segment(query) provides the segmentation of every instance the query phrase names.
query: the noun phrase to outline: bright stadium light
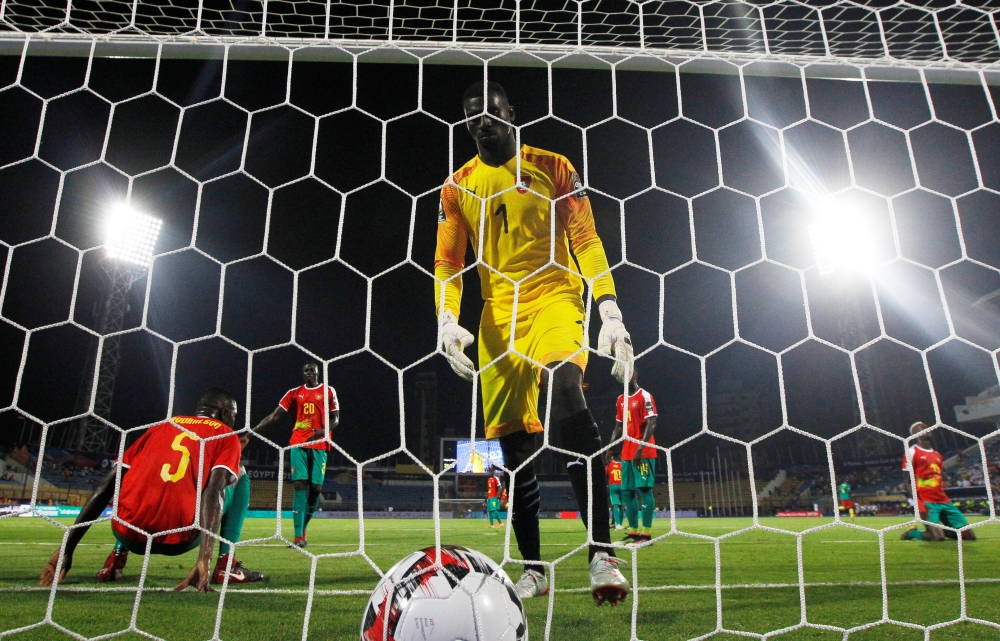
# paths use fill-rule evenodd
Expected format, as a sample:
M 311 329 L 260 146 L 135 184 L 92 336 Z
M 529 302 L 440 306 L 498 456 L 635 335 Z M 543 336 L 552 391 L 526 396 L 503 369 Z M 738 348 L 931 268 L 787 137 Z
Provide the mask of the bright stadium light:
M 819 273 L 824 276 L 845 271 L 865 271 L 870 268 L 873 258 L 873 248 L 871 236 L 861 215 L 851 210 L 836 210 L 831 207 L 825 207 L 818 212 L 816 223 L 809 226 L 808 230 Z
M 138 212 L 123 204 L 112 209 L 106 223 L 106 236 L 105 247 L 109 258 L 145 268 L 150 264 L 155 246 L 162 224 L 160 219 Z

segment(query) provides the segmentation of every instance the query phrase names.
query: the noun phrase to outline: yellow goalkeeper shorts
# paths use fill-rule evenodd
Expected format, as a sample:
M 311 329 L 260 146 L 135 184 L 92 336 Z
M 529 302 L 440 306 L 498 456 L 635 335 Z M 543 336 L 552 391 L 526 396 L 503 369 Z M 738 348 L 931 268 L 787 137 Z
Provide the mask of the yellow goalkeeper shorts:
M 582 298 L 555 298 L 550 304 L 540 306 L 537 312 L 517 320 L 514 341 L 514 351 L 509 351 L 511 325 L 481 326 L 479 333 L 479 367 L 485 367 L 480 376 L 486 439 L 497 438 L 521 430 L 538 434 L 544 430 L 538 416 L 540 367 L 535 363 L 545 366 L 569 360 L 585 370 L 588 354 L 584 348 L 584 325 L 585 313 Z

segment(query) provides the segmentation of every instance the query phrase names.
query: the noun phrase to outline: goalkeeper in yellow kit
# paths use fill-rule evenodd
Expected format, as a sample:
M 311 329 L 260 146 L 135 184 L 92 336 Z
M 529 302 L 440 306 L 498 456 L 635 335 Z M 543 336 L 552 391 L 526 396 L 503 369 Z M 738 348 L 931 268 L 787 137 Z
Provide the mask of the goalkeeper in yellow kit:
M 580 455 L 568 457 L 568 472 L 584 523 L 593 507 L 590 559 L 591 588 L 596 603 L 617 603 L 626 597 L 630 586 L 619 570 L 610 543 L 607 476 L 601 462 L 592 465 L 589 480 L 586 460 L 601 448 L 601 437 L 583 396 L 582 381 L 588 356 L 583 295 L 585 277 L 589 282 L 603 322 L 598 351 L 616 357 L 612 373 L 621 383 L 629 378 L 633 350 L 616 303 L 615 290 L 603 245 L 595 230 L 592 209 L 579 176 L 565 156 L 526 146 L 518 149 L 513 125 L 514 111 L 499 83 L 475 83 L 462 98 L 468 129 L 478 146 L 478 155 L 458 170 L 442 188 L 435 260 L 439 344 L 455 372 L 471 382 L 476 368 L 462 350 L 474 341 L 473 335 L 458 324 L 462 291 L 461 275 L 469 242 L 476 253 L 484 306 L 479 331 L 479 357 L 486 439 L 499 438 L 507 469 L 519 469 L 512 480 L 511 523 L 523 558 L 528 562 L 540 560 L 538 485 L 530 458 L 538 449 L 537 436 L 545 430 L 538 414 L 539 386 L 551 385 L 550 425 L 554 427 L 552 443 Z M 543 566 L 529 563 L 516 588 L 521 599 L 539 596 L 549 591 Z

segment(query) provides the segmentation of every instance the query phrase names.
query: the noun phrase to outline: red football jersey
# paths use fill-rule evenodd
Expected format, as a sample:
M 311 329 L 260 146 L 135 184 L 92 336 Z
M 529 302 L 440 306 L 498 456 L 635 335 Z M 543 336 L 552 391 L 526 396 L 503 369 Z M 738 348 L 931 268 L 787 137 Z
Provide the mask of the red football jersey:
M 488 478 L 487 489 L 487 498 L 499 498 L 500 494 L 501 483 L 499 479 L 495 476 L 491 476 Z
M 211 470 L 222 467 L 236 477 L 240 468 L 241 447 L 238 436 L 226 425 L 212 418 L 179 416 L 150 428 L 124 452 L 119 464 L 128 470 L 121 482 L 117 514 L 122 520 L 148 533 L 155 533 L 189 526 L 194 523 L 197 499 L 207 484 Z M 197 529 L 155 537 L 154 542 L 168 544 L 187 544 L 198 535 Z M 146 537 L 115 520 L 112 528 L 126 539 L 145 543 Z M 210 440 L 201 440 L 225 434 L 232 435 Z
M 621 485 L 622 478 L 621 465 L 620 461 L 611 461 L 606 467 L 606 471 L 609 485 Z
M 951 502 L 944 490 L 942 475 L 943 460 L 941 455 L 933 449 L 927 450 L 913 444 L 903 459 L 902 470 L 910 470 L 909 460 L 912 459 L 913 469 L 916 482 L 916 487 L 919 512 L 927 511 L 923 503 L 934 503 L 938 504 Z
M 646 421 L 650 417 L 655 417 L 657 413 L 654 399 L 648 392 L 640 388 L 637 392 L 628 397 L 628 413 L 627 420 L 623 420 L 625 396 L 620 394 L 616 406 L 616 420 L 625 424 L 625 434 L 638 440 L 642 439 Z M 622 447 L 622 460 L 632 460 L 639 445 L 631 441 L 624 441 Z M 657 450 L 651 447 L 644 447 L 641 458 L 656 458 Z M 650 437 L 649 444 L 655 444 L 655 437 Z
M 321 385 L 312 388 L 302 385 L 287 392 L 281 400 L 279 406 L 289 412 L 294 412 L 296 417 L 289 443 L 291 445 L 302 443 L 311 439 L 316 429 L 323 429 L 326 425 L 323 394 L 324 386 L 328 392 L 329 411 L 339 410 L 336 392 L 332 387 Z M 303 447 L 309 449 L 328 449 L 328 445 L 325 441 L 321 440 Z

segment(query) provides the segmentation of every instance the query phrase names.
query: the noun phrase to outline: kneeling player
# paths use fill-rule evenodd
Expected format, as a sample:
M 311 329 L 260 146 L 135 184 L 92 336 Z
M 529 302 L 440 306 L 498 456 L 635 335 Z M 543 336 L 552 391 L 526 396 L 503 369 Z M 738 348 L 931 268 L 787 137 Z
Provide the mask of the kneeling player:
M 957 529 L 968 525 L 968 521 L 958 508 L 953 505 L 944 491 L 942 472 L 943 460 L 941 454 L 934 450 L 927 432 L 917 437 L 917 443 L 910 447 L 903 459 L 903 470 L 909 471 L 911 467 L 914 474 L 920 518 L 928 522 L 926 529 L 921 533 L 915 524 L 902 533 L 901 540 L 942 541 L 946 538 L 957 538 L 952 531 L 944 531 L 938 524 Z M 911 436 L 927 429 L 928 427 L 924 422 L 916 422 L 910 428 Z M 971 530 L 960 531 L 963 540 L 976 540 L 976 534 Z
M 193 525 L 199 492 L 201 496 L 201 527 L 234 543 L 239 540 L 249 501 L 249 479 L 240 465 L 241 441 L 232 429 L 237 411 L 236 402 L 230 393 L 219 388 L 210 388 L 199 398 L 196 416 L 179 416 L 150 428 L 124 452 L 119 464 L 122 468 L 117 515 L 111 526 L 117 543 L 97 577 L 99 582 L 120 579 L 129 551 L 145 554 L 148 537 L 139 531 L 154 533 L 184 528 Z M 172 556 L 182 554 L 200 546 L 198 559 L 186 578 L 175 589 L 194 587 L 201 591 L 211 591 L 210 582 L 222 584 L 229 564 L 230 544 L 220 542 L 220 554 L 213 573 L 208 572 L 215 541 L 194 528 L 153 537 L 151 553 Z M 60 553 L 64 554 L 60 580 L 71 569 L 75 549 L 90 526 L 113 501 L 116 475 L 113 470 L 96 489 L 83 508 L 76 521 L 80 526 L 71 530 L 65 549 L 53 552 L 41 575 L 40 586 L 52 585 Z M 264 575 L 247 569 L 234 559 L 229 574 L 229 582 L 254 582 L 264 580 Z

